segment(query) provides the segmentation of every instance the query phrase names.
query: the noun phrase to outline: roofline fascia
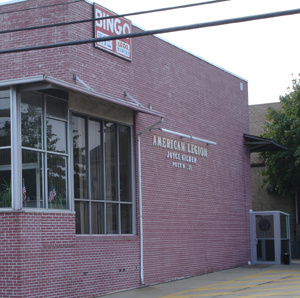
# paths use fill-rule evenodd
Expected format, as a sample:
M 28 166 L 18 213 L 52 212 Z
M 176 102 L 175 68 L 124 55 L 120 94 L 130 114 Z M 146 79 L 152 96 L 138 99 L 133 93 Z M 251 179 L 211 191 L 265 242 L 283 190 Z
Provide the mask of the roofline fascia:
M 0 6 L 8 5 L 17 3 L 21 2 L 25 2 L 29 0 L 10 0 L 0 3 Z

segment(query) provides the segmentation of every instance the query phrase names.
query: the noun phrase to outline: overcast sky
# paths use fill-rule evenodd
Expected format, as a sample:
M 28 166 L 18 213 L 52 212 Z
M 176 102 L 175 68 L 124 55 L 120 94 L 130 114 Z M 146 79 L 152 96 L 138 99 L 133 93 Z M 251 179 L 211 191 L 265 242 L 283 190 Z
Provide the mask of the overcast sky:
M 291 85 L 292 78 L 300 74 L 300 56 L 299 52 L 300 44 L 299 34 L 300 22 L 300 13 L 299 15 L 280 17 L 270 19 L 194 30 L 163 34 L 161 37 L 247 80 L 249 88 L 249 104 L 258 104 L 278 101 L 280 95 L 287 93 L 287 87 Z M 300 8 L 300 0 L 232 0 L 219 3 L 140 16 L 128 17 L 132 22 L 146 30 L 191 24 L 257 14 Z M 96 0 L 99 4 L 119 14 L 187 4 L 201 2 L 196 0 L 154 0 L 148 1 L 126 0 Z

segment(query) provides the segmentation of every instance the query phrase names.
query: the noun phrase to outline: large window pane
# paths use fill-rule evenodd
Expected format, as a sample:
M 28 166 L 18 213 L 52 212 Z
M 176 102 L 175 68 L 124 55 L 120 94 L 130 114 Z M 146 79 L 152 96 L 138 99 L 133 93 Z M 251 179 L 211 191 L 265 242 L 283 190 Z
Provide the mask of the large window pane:
M 31 148 L 42 149 L 43 145 L 42 140 L 43 131 L 42 120 L 42 96 L 38 94 L 31 92 L 22 93 L 21 104 L 21 118 L 22 140 L 22 146 Z
M 9 207 L 11 207 L 11 150 L 9 149 L 3 149 L 1 150 L 0 151 L 0 208 Z
M 106 214 L 106 222 L 107 234 L 115 234 L 119 233 L 118 228 L 118 204 L 106 204 L 106 209 L 107 207 Z
M 66 137 L 67 133 L 67 123 L 62 121 L 52 119 L 48 119 L 46 120 L 47 126 L 47 150 L 56 152 L 65 153 L 67 152 L 67 141 Z
M 131 149 L 130 151 L 131 146 L 130 129 L 129 127 L 119 125 L 119 160 L 120 182 L 120 200 L 122 201 L 126 201 L 128 202 L 132 200 L 131 191 Z
M 75 201 L 76 222 L 76 233 L 79 234 L 89 234 L 89 202 L 81 201 Z
M 23 207 L 41 208 L 45 207 L 43 196 L 43 158 L 44 154 L 39 152 L 31 151 L 22 149 L 22 178 L 23 184 L 22 182 L 23 195 L 22 197 Z
M 89 120 L 89 143 L 90 165 L 90 178 L 91 200 L 103 200 L 102 183 L 102 172 L 103 170 L 102 159 L 101 124 L 101 122 Z
M 11 130 L 10 109 L 10 91 L 8 90 L 0 90 L 0 147 L 6 146 L 10 146 L 11 142 Z
M 121 204 L 121 233 L 124 234 L 131 234 L 132 232 L 132 205 L 125 204 Z
M 116 131 L 115 124 L 110 122 L 106 122 L 104 130 L 105 134 L 105 168 L 106 190 L 106 200 L 110 201 L 115 200 L 117 200 L 116 181 L 116 140 L 115 142 L 116 136 Z
M 91 211 L 92 234 L 103 234 L 104 232 L 104 204 L 102 203 L 94 203 L 93 201 Z
M 66 197 L 67 199 L 67 161 L 66 157 L 52 154 L 48 154 L 47 158 L 48 174 L 48 208 L 66 209 L 68 207 Z
M 86 136 L 85 119 L 80 117 L 74 116 L 73 119 L 74 126 L 73 127 L 73 145 L 74 167 L 74 192 L 75 198 L 80 199 L 88 199 L 87 194 L 87 187 L 86 181 L 87 177 L 86 168 Z

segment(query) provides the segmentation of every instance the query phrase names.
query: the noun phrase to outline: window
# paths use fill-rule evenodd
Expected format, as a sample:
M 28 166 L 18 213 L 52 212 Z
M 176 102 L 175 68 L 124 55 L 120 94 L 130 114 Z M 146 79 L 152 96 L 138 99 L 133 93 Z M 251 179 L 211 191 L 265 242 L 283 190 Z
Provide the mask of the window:
M 32 92 L 23 92 L 21 95 L 21 104 L 20 108 L 21 114 L 21 137 L 22 159 L 22 201 L 23 207 L 30 208 L 34 208 L 65 209 L 69 208 L 68 203 L 68 188 L 67 184 L 68 178 L 68 173 L 67 169 L 68 161 L 67 134 L 67 103 L 54 97 Z
M 76 220 L 76 234 L 132 234 L 133 213 L 132 184 L 132 150 L 131 127 L 78 115 L 73 115 L 72 121 L 73 141 L 73 157 L 74 189 Z
M 133 199 L 134 195 L 133 176 L 133 146 L 132 127 L 130 126 L 76 114 L 72 115 L 72 138 L 68 136 L 69 132 L 68 105 L 68 96 L 53 90 L 26 91 L 21 86 L 19 93 L 16 88 L 0 89 L 0 208 L 10 208 L 59 209 L 66 210 L 71 209 L 70 200 L 73 194 L 76 217 L 76 234 L 134 234 L 134 208 Z M 71 161 L 69 160 L 70 148 L 73 148 Z M 12 201 L 12 184 L 14 195 Z M 70 178 L 70 168 L 73 172 Z
M 10 106 L 10 90 L 0 90 L 0 208 L 7 207 L 11 207 L 11 129 Z

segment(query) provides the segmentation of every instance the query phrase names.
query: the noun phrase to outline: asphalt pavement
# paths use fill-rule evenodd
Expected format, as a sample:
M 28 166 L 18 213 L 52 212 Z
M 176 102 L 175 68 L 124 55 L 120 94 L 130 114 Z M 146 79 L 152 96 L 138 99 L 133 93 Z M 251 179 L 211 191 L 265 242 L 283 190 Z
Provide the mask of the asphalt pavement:
M 165 283 L 120 292 L 102 296 L 106 298 L 190 298 L 207 297 L 205 298 L 220 297 L 225 298 L 232 297 L 236 298 L 271 297 L 300 297 L 300 260 L 292 260 L 291 264 L 287 265 L 248 265 L 241 267 L 212 273 L 195 277 L 183 279 Z

